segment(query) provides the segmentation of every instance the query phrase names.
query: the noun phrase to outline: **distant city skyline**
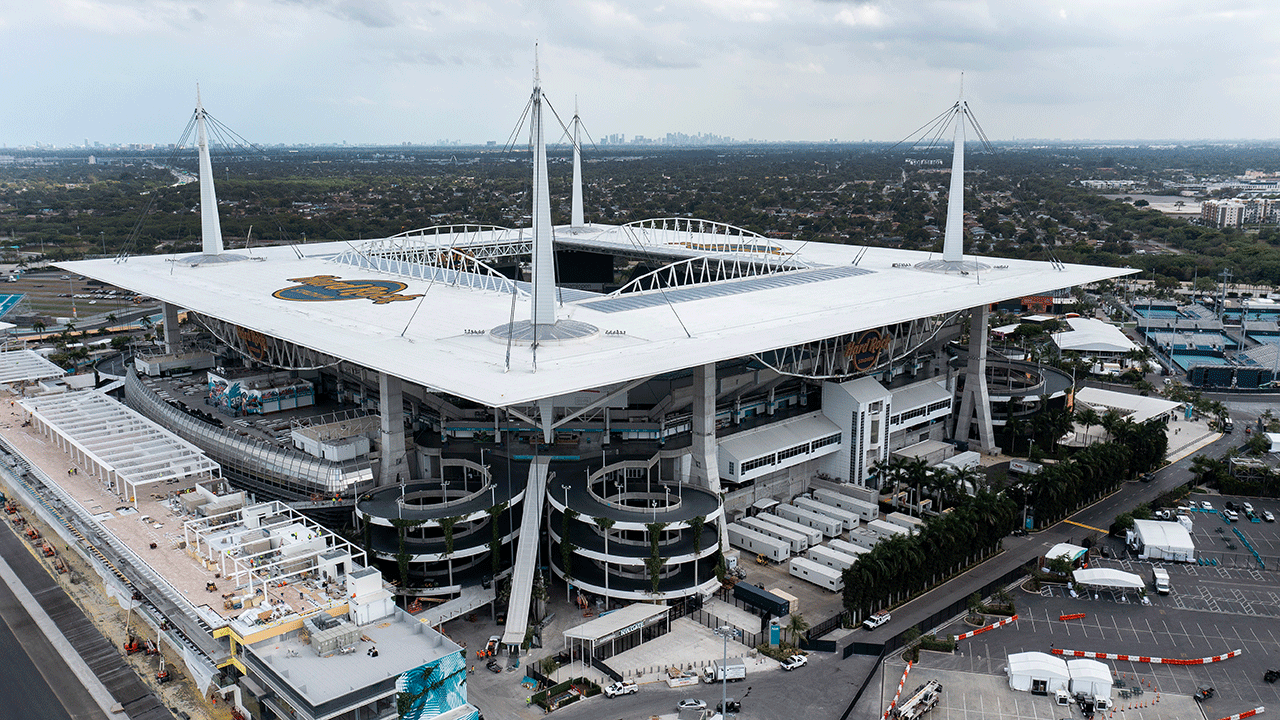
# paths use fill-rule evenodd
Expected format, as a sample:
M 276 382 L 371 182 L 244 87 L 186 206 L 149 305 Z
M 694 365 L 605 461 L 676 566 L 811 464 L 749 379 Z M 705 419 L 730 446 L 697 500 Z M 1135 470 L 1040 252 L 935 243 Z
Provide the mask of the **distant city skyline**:
M 0 14 L 0 38 L 13 62 L 6 64 L 6 102 L 0 104 L 0 141 L 5 147 L 177 142 L 194 106 L 197 81 L 210 114 L 258 144 L 436 145 L 443 139 L 469 145 L 506 144 L 530 93 L 536 40 L 545 93 L 566 124 L 576 105 L 594 138 L 709 134 L 744 141 L 896 141 L 954 103 L 965 71 L 965 95 L 991 139 L 1132 140 L 1267 140 L 1279 137 L 1280 98 L 1267 91 L 1280 71 L 1271 57 L 1280 32 L 1280 4 L 1242 0 L 1207 3 L 1168 1 L 1038 3 L 949 1 L 711 0 L 652 5 L 604 0 L 444 2 L 425 0 L 244 0 L 234 3 L 146 0 L 81 0 L 17 4 Z

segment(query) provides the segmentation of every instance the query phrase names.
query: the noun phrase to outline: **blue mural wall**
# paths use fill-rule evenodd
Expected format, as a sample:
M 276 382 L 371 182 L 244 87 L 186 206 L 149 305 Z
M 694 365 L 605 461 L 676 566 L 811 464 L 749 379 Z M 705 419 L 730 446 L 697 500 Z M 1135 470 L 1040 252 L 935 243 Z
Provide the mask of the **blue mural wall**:
M 454 652 L 434 661 L 405 672 L 396 681 L 398 711 L 401 720 L 428 720 L 467 703 L 466 680 L 466 662 L 460 653 Z M 464 720 L 478 720 L 478 710 L 464 717 Z

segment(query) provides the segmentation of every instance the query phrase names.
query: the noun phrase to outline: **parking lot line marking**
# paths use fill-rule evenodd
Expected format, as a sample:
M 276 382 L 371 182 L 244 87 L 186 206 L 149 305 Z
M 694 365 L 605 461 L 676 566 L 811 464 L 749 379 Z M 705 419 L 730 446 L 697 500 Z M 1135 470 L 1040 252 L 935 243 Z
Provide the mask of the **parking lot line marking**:
M 1150 624 L 1149 619 L 1144 619 L 1144 623 L 1145 621 L 1148 627 L 1148 631 L 1152 637 L 1151 641 L 1153 645 L 1158 645 L 1158 640 L 1156 634 Z

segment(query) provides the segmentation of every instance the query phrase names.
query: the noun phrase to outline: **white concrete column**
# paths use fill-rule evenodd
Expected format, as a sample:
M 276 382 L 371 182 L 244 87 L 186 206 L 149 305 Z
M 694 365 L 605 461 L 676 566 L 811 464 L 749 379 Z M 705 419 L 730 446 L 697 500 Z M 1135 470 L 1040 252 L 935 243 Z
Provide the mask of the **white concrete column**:
M 380 448 L 381 452 L 379 486 L 392 485 L 409 480 L 409 466 L 405 461 L 405 437 L 404 428 L 402 384 L 400 378 L 379 372 Z
M 708 489 L 717 494 L 721 492 L 718 470 L 718 447 L 715 434 L 716 410 L 716 375 L 714 362 L 694 367 L 693 375 L 692 404 L 692 454 L 691 483 Z
M 163 339 L 167 353 L 174 353 L 178 351 L 180 346 L 180 331 L 178 317 L 178 307 L 168 303 L 163 303 Z
M 978 451 L 989 452 L 995 449 L 989 394 L 986 378 L 989 308 L 984 305 L 970 310 L 970 335 L 968 364 L 966 370 L 965 383 L 956 426 L 955 439 L 969 441 L 973 423 L 977 423 L 978 435 Z

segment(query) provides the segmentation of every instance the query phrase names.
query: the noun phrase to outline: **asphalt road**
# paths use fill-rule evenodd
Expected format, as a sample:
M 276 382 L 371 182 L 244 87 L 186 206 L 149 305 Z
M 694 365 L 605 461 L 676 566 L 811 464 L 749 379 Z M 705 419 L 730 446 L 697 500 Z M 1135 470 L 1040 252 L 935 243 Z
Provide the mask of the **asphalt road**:
M 3 661 L 0 677 L 0 717 L 28 720 L 105 720 L 106 716 L 4 582 L 0 580 L 0 657 Z

